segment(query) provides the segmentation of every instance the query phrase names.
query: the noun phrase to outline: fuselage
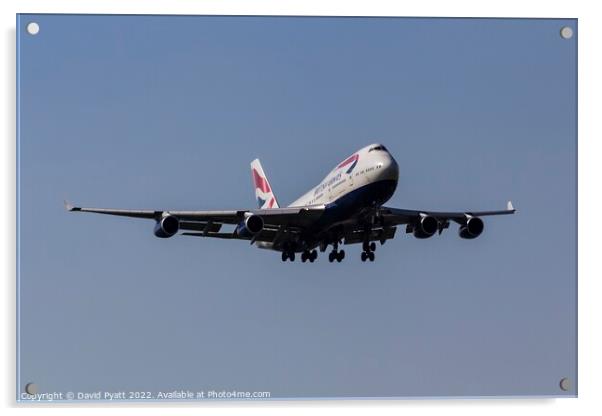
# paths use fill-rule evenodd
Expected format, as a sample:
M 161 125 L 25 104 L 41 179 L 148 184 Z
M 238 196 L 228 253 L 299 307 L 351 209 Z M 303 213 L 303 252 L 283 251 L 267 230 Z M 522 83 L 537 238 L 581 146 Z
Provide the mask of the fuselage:
M 289 207 L 324 206 L 324 211 L 319 220 L 304 232 L 300 241 L 282 246 L 269 242 L 256 242 L 256 246 L 260 248 L 292 252 L 300 252 L 311 249 L 326 241 L 337 245 L 338 239 L 331 231 L 352 218 L 377 208 L 389 200 L 395 191 L 398 182 L 399 172 L 398 164 L 385 147 L 380 144 L 372 144 L 359 150 L 339 163 L 321 182 L 292 203 Z
M 314 205 L 326 205 L 327 210 L 334 211 L 343 216 L 351 215 L 364 208 L 381 205 L 391 198 L 397 186 L 399 175 L 398 164 L 385 147 L 380 144 L 372 144 L 359 150 L 341 162 L 316 186 L 292 203 L 291 207 Z

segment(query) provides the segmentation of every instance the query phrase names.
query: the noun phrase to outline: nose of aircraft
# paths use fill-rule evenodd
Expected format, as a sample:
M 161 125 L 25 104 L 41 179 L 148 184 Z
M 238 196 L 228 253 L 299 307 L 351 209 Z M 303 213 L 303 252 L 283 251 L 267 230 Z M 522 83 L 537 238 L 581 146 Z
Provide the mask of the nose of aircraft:
M 399 167 L 395 159 L 389 154 L 385 155 L 380 162 L 381 166 L 381 170 L 379 176 L 379 180 L 393 180 L 397 181 L 399 177 Z

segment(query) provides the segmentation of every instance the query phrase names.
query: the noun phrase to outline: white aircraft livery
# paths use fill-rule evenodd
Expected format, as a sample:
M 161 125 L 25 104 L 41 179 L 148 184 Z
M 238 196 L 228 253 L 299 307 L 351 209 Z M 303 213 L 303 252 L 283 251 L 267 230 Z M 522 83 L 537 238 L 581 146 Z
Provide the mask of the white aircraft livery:
M 156 222 L 154 235 L 161 238 L 171 237 L 182 231 L 181 235 L 246 240 L 260 248 L 281 252 L 282 261 L 294 261 L 297 253 L 301 253 L 301 262 L 314 262 L 318 255 L 318 248 L 322 253 L 332 246 L 328 258 L 330 262 L 341 262 L 345 257 L 345 251 L 338 248 L 342 244 L 362 244 L 361 261 L 375 261 L 376 240 L 383 244 L 394 237 L 398 226 L 403 225 L 406 233 L 411 233 L 417 238 L 428 238 L 448 228 L 451 220 L 459 225 L 459 236 L 464 239 L 474 239 L 483 232 L 484 224 L 481 217 L 495 215 L 512 214 L 516 211 L 509 200 L 505 210 L 494 211 L 436 212 L 438 211 L 401 209 L 382 206 L 392 196 L 397 187 L 399 172 L 398 164 L 386 148 L 380 144 L 372 144 L 361 149 L 338 164 L 321 182 L 287 207 L 280 207 L 258 158 L 251 162 L 251 170 L 258 209 L 224 210 L 215 211 L 133 210 L 77 207 L 65 202 L 66 210 L 76 212 L 88 212 L 130 217 L 151 219 Z M 231 231 L 222 231 L 224 225 L 233 227 Z

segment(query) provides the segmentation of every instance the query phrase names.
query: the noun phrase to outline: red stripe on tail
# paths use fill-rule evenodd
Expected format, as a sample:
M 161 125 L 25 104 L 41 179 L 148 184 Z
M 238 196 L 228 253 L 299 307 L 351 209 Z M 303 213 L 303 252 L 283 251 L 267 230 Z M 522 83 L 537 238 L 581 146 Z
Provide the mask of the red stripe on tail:
M 270 193 L 272 191 L 271 190 L 266 179 L 261 177 L 255 169 L 253 169 L 253 177 L 254 183 L 256 188 L 259 188 L 262 192 L 266 193 Z

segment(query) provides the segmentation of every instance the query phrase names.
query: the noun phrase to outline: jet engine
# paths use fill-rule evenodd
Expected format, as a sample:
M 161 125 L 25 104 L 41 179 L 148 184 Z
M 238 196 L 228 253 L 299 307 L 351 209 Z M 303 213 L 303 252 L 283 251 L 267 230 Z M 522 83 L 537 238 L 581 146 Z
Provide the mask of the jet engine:
M 482 233 L 484 229 L 484 223 L 479 217 L 468 217 L 465 223 L 459 227 L 459 236 L 464 239 L 473 239 L 478 237 Z
M 438 220 L 434 217 L 427 215 L 422 215 L 420 219 L 417 224 L 415 224 L 413 232 L 414 236 L 421 239 L 428 238 L 435 234 L 438 228 Z
M 260 216 L 252 214 L 246 217 L 243 222 L 240 223 L 236 229 L 236 233 L 241 236 L 251 236 L 256 234 L 263 230 L 264 224 L 263 220 Z
M 171 215 L 166 215 L 168 216 L 163 216 L 159 221 L 158 219 L 154 229 L 154 236 L 161 238 L 167 238 L 171 237 L 177 233 L 179 229 L 179 221 L 176 217 Z

